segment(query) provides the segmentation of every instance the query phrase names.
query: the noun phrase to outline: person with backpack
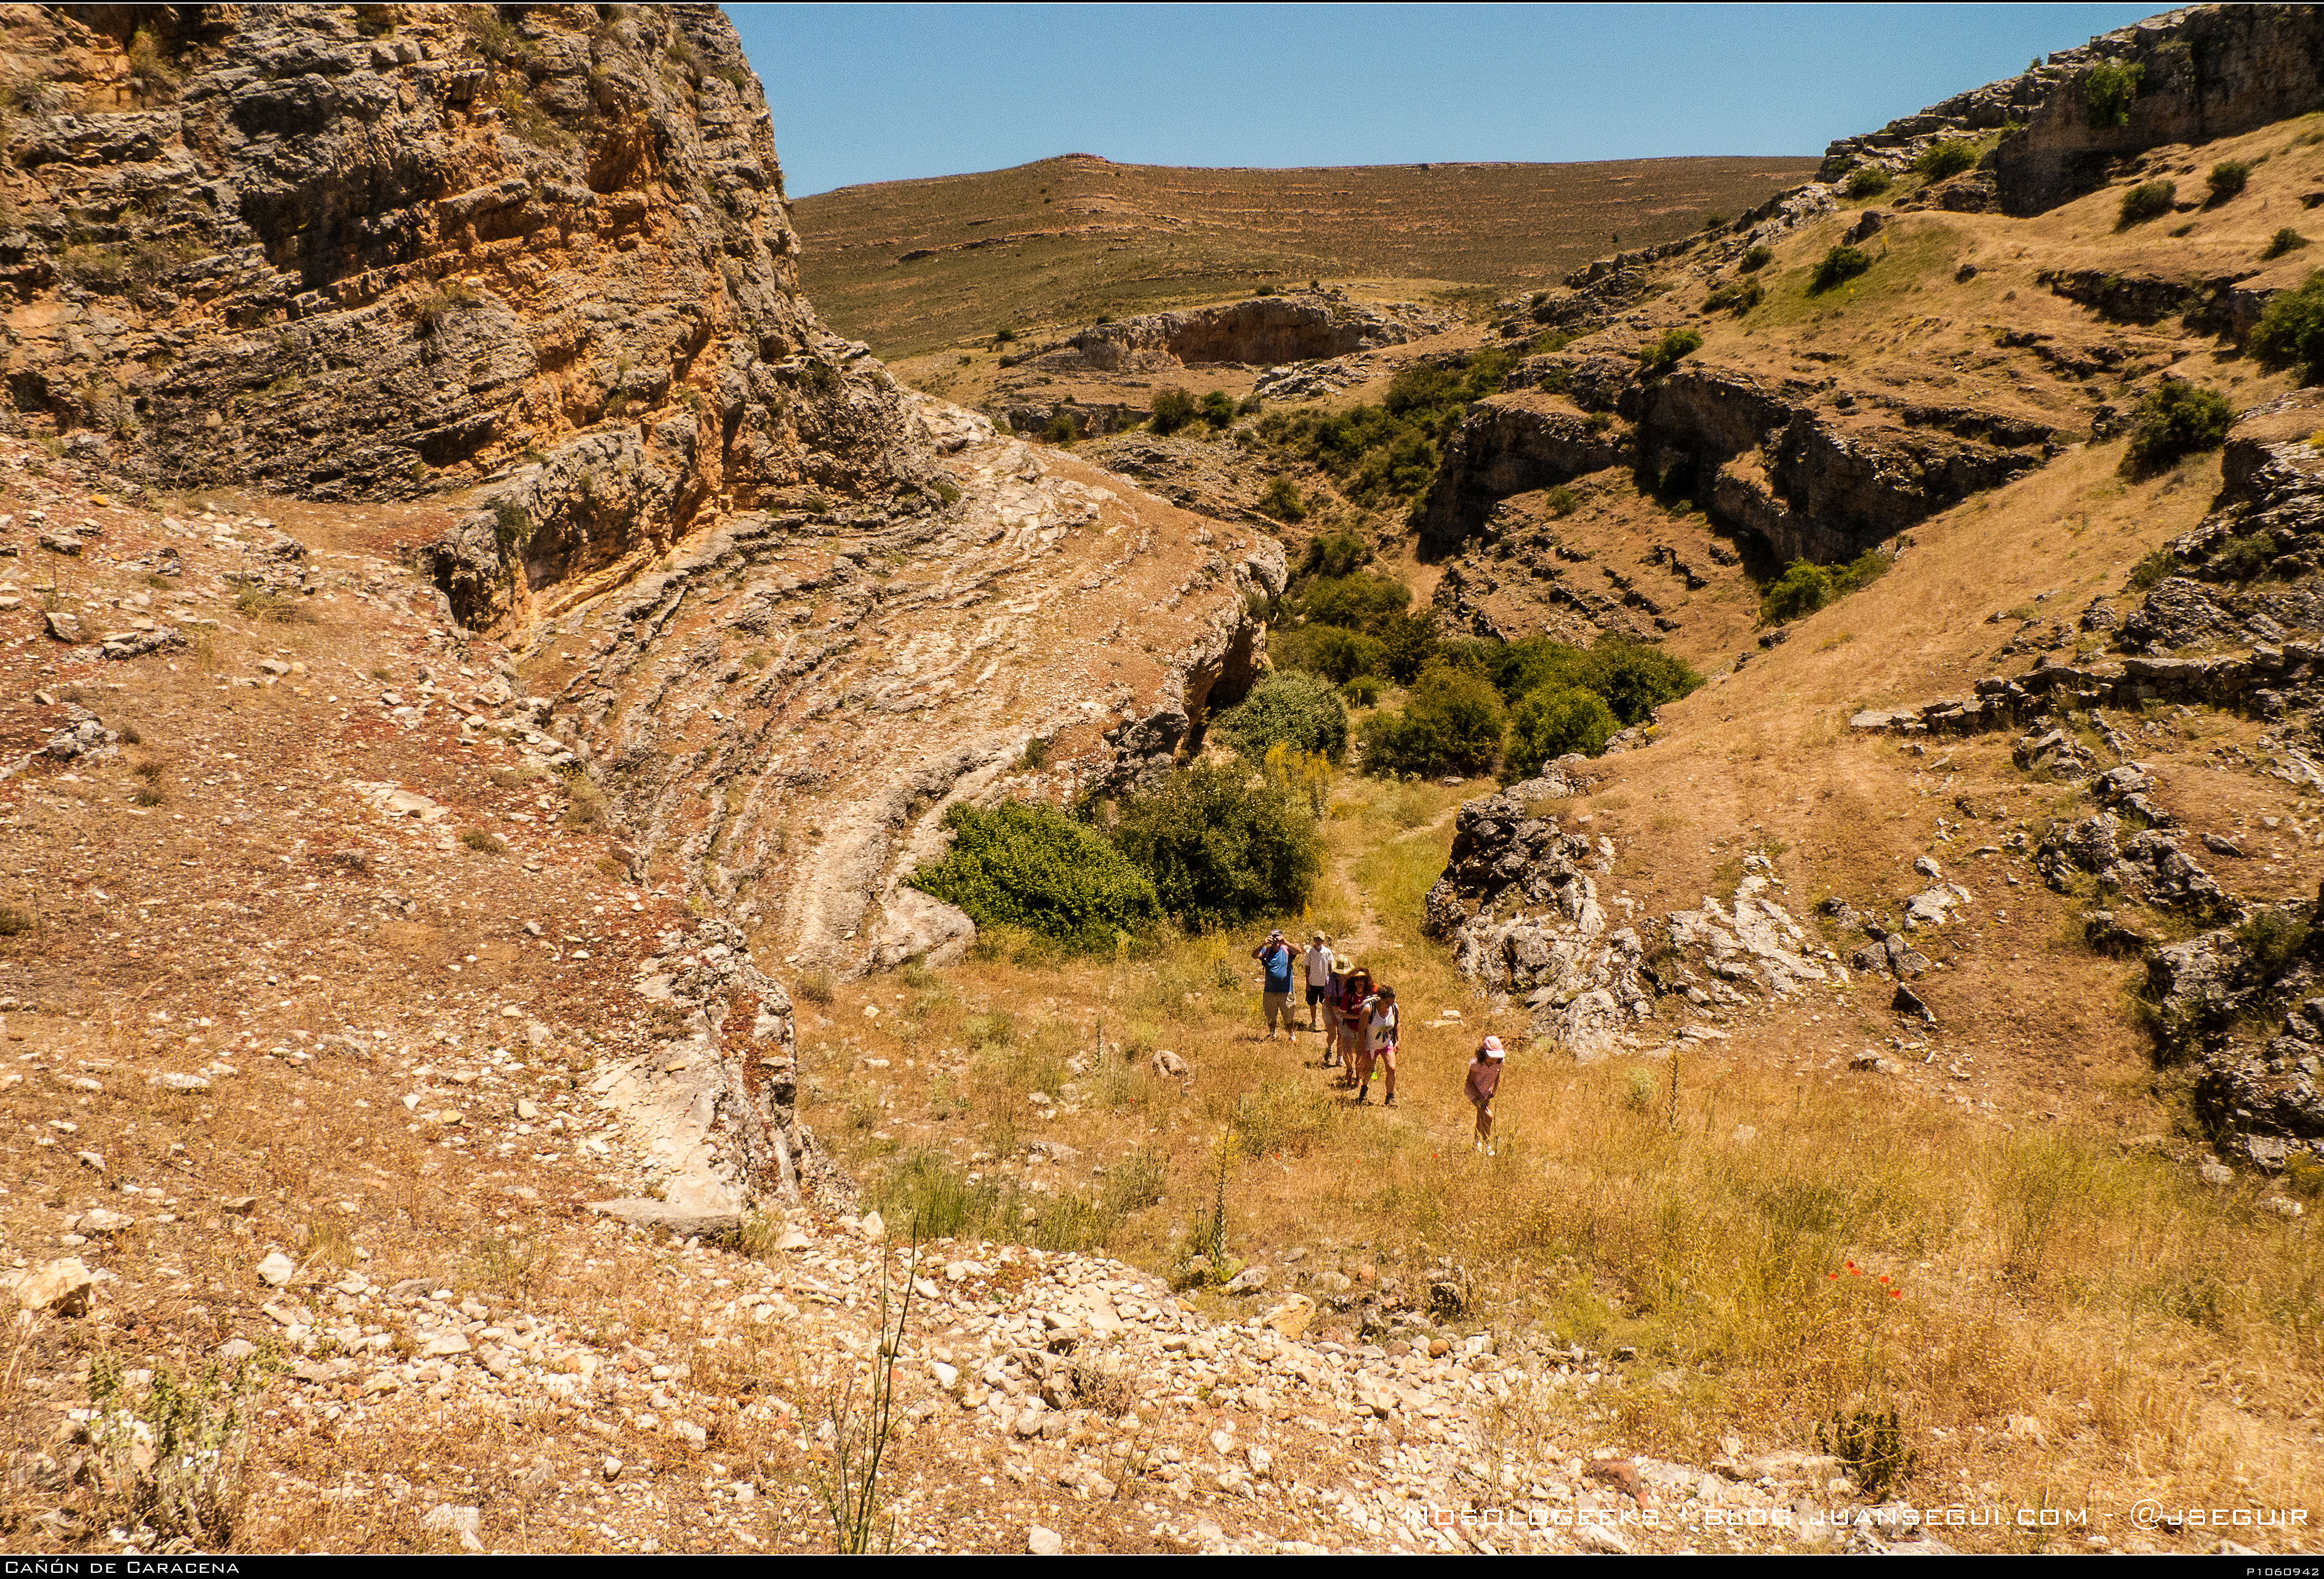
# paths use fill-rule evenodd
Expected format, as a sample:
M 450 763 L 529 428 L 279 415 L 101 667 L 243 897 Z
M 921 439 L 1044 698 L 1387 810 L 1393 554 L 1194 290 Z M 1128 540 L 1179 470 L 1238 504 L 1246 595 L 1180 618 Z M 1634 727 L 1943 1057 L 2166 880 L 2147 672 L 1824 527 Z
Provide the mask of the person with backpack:
M 1505 1061 L 1505 1051 L 1499 1037 L 1488 1035 L 1475 1051 L 1468 1071 L 1465 1093 L 1475 1110 L 1475 1148 L 1489 1158 L 1495 1153 L 1491 1143 L 1494 1122 L 1492 1105 Z
M 1368 1084 L 1375 1065 L 1385 1074 L 1383 1107 L 1396 1104 L 1396 1058 L 1399 1024 L 1395 988 L 1382 984 L 1365 1005 L 1361 1024 L 1361 1036 L 1364 1048 L 1363 1063 L 1360 1072 L 1357 1103 L 1368 1102 Z
M 1263 1014 L 1268 1028 L 1267 1041 L 1274 1041 L 1278 1023 L 1285 1033 L 1296 1040 L 1297 1026 L 1290 1005 L 1296 955 L 1279 928 L 1271 932 L 1267 941 L 1252 951 L 1264 969 Z

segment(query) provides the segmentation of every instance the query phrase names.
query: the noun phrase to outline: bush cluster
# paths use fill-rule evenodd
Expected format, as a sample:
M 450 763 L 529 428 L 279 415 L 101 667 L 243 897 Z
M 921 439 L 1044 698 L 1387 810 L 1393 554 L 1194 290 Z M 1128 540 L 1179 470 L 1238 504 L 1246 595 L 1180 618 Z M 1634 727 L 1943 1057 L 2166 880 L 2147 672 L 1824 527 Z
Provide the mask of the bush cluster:
M 1378 711 L 1365 721 L 1361 735 L 1366 771 L 1382 775 L 1431 775 L 1449 771 L 1473 775 L 1492 767 L 1499 753 L 1508 716 L 1501 696 L 1489 681 L 1470 670 L 1441 662 L 1431 665 L 1414 683 L 1402 712 Z
M 2143 396 L 2134 412 L 2127 464 L 2136 473 L 2160 468 L 2185 454 L 2216 447 L 2222 444 L 2234 413 L 2222 393 L 2182 380 L 2165 377 Z
M 956 805 L 945 817 L 954 842 L 945 858 L 913 874 L 911 885 L 961 908 L 981 925 L 1019 927 L 1078 952 L 1111 951 L 1121 940 L 1148 934 L 1167 920 L 1202 932 L 1302 908 L 1322 870 L 1314 806 L 1286 781 L 1234 767 L 1200 763 L 1175 773 L 1156 792 L 1106 807 L 1114 814 L 1108 829 L 1046 804 L 1013 801 L 988 810 Z
M 1121 803 L 1111 836 L 1115 847 L 1149 879 L 1164 912 L 1189 930 L 1209 931 L 1302 908 L 1322 871 L 1322 855 L 1312 811 L 1286 784 L 1213 763 L 1198 763 L 1176 772 L 1157 792 Z
M 1222 428 L 1231 424 L 1237 409 L 1233 398 L 1222 390 L 1211 390 L 1198 400 L 1188 391 L 1176 387 L 1160 390 L 1150 399 L 1148 428 L 1157 434 L 1168 435 L 1200 421 L 1214 428 Z
M 2304 382 L 2312 383 L 2324 380 L 2324 270 L 2312 271 L 2300 288 L 2278 292 L 2268 300 L 2258 322 L 2246 340 L 2246 347 L 2262 363 L 2273 369 L 2298 368 Z
M 1974 168 L 1980 156 L 1976 142 L 1964 139 L 1943 139 L 1932 143 L 1920 154 L 1914 162 L 1914 170 L 1932 184 Z
M 1644 643 L 1607 634 L 1585 650 L 1543 637 L 1515 643 L 1474 639 L 1442 643 L 1409 693 L 1402 713 L 1381 712 L 1367 719 L 1360 732 L 1366 772 L 1385 775 L 1480 771 L 1506 748 L 1506 776 L 1530 776 L 1545 761 L 1572 751 L 1595 755 L 1618 729 L 1644 722 L 1657 706 L 1687 694 L 1702 684 L 1702 676 L 1682 659 Z
M 1650 378 L 1660 377 L 1673 369 L 1680 360 L 1700 349 L 1703 342 L 1700 333 L 1691 328 L 1674 327 L 1666 331 L 1640 353 L 1641 371 L 1644 376 Z
M 1161 912 L 1152 879 L 1095 830 L 1049 805 L 1011 802 L 986 811 L 957 804 L 945 816 L 954 841 L 944 861 L 920 869 L 910 880 L 913 886 L 959 907 L 982 925 L 1019 926 L 1076 950 L 1111 950 L 1118 937 L 1150 928 Z
M 2207 182 L 2208 200 L 2212 204 L 2224 203 L 2246 190 L 2251 168 L 2249 162 L 2242 161 L 2225 161 L 2215 164 L 2209 173 Z
M 1349 732 L 1348 711 L 1336 688 L 1323 675 L 1296 670 L 1280 670 L 1263 677 L 1240 703 L 1215 715 L 1212 728 L 1243 757 L 1264 760 L 1271 748 L 1282 744 L 1302 753 L 1320 754 L 1335 761 L 1344 754 Z
M 1492 346 L 1471 354 L 1457 366 L 1410 365 L 1397 375 L 1379 405 L 1362 404 L 1340 412 L 1303 411 L 1269 414 L 1258 424 L 1258 438 L 1277 451 L 1316 465 L 1334 479 L 1350 498 L 1370 508 L 1408 502 L 1424 494 L 1434 479 L 1443 446 L 1470 403 L 1498 391 L 1521 353 L 1517 350 Z
M 2172 212 L 2176 201 L 2175 182 L 2159 180 L 2142 183 L 2128 189 L 2121 199 L 2116 229 L 2123 229 Z
M 1887 172 L 1877 167 L 1866 166 L 1858 169 L 1849 176 L 1843 187 L 1843 194 L 1850 199 L 1862 200 L 1879 196 L 1889 190 L 1893 183 Z
M 1727 283 L 1715 289 L 1705 299 L 1702 307 L 1705 311 L 1732 310 L 1738 316 L 1747 313 L 1760 303 L 1764 297 L 1764 288 L 1757 280 L 1748 279 Z
M 2143 65 L 2136 62 L 2107 62 L 2092 69 L 2082 80 L 2089 124 L 2095 130 L 2127 124 L 2130 106 L 2141 88 L 2145 72 Z
M 1761 617 L 1764 623 L 1778 624 L 1811 614 L 1879 578 L 1890 566 L 1889 559 L 1876 550 L 1870 550 L 1843 566 L 1831 567 L 1804 559 L 1794 561 L 1761 595 Z
M 2309 239 L 2292 228 L 2287 226 L 2280 228 L 2273 234 L 2267 246 L 2261 254 L 2262 261 L 2271 261 L 2292 252 L 2305 248 L 2310 244 Z
M 1852 245 L 1843 243 L 1831 248 L 1819 263 L 1810 280 L 1809 292 L 1819 295 L 1868 271 L 1874 261 L 1870 255 Z

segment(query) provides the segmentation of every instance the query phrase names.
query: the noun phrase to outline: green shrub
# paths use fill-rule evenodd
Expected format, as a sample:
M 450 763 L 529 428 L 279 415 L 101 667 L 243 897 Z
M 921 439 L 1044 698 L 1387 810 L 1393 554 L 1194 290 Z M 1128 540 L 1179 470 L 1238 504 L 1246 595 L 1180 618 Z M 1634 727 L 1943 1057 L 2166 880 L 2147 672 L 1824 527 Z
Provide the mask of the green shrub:
M 1319 675 L 1343 684 L 1360 675 L 1385 674 L 1388 666 L 1386 645 L 1374 637 L 1334 627 L 1311 623 L 1270 632 L 1271 653 L 1279 668 L 1294 668 Z
M 2272 532 L 2261 531 L 2233 537 L 2210 553 L 2206 562 L 2207 570 L 2219 579 L 2245 582 L 2255 579 L 2266 572 L 2281 554 L 2281 546 Z
M 2175 182 L 2159 180 L 2142 183 L 2127 190 L 2121 198 L 2116 228 L 2123 229 L 2171 212 L 2176 201 Z
M 2223 394 L 2182 380 L 2165 377 L 2143 396 L 2134 412 L 2128 462 L 2134 470 L 2150 470 L 2166 464 L 2185 454 L 2216 447 L 2222 444 L 2234 413 Z
M 2308 246 L 2310 242 L 2303 235 L 2288 226 L 2278 229 L 2273 235 L 2268 245 L 2261 254 L 2262 261 L 2270 261 Z
M 1167 435 L 1176 431 L 1197 420 L 1199 409 L 1193 396 L 1186 390 L 1174 387 L 1157 390 L 1150 400 L 1148 427 L 1154 433 Z
M 1554 516 L 1562 518 L 1571 515 L 1578 506 L 1578 498 L 1571 488 L 1563 485 L 1559 485 L 1550 490 L 1547 498 L 1549 507 Z
M 1809 290 L 1812 295 L 1827 291 L 1868 271 L 1874 261 L 1871 256 L 1855 246 L 1843 243 L 1831 248 L 1819 263 L 1810 280 Z
M 1111 836 L 1116 848 L 1147 877 L 1163 909 L 1191 930 L 1213 930 L 1269 915 L 1296 914 L 1304 907 L 1323 865 L 1314 818 L 1304 802 L 1280 782 L 1252 778 L 1244 768 L 1198 762 L 1172 775 L 1159 790 L 1123 804 Z
M 1060 409 L 1054 413 L 1044 436 L 1049 443 L 1062 446 L 1069 446 L 1082 436 L 1081 426 L 1076 415 L 1071 411 Z
M 1287 523 L 1296 523 L 1305 519 L 1307 511 L 1298 490 L 1289 478 L 1278 476 L 1273 480 L 1259 502 L 1259 510 L 1273 519 Z
M 1849 199 L 1862 200 L 1879 196 L 1889 190 L 1893 183 L 1889 173 L 1877 167 L 1866 166 L 1857 170 L 1849 176 L 1843 187 L 1843 193 Z
M 1876 550 L 1870 550 L 1845 565 L 1833 568 L 1805 560 L 1794 561 L 1761 597 L 1761 617 L 1764 623 L 1777 624 L 1810 614 L 1879 578 L 1891 566 L 1889 559 Z
M 1356 630 L 1368 630 L 1388 617 L 1406 608 L 1411 601 L 1411 590 L 1401 582 L 1376 571 L 1334 577 L 1319 577 L 1308 583 L 1297 597 L 1297 607 L 1311 621 Z
M 1504 647 L 1497 653 L 1491 676 L 1504 697 L 1519 700 L 1543 689 L 1572 688 L 1589 691 L 1602 698 L 1621 726 L 1641 723 L 1660 705 L 1692 693 L 1704 678 L 1682 658 L 1635 639 L 1607 632 L 1587 650 L 1540 637 Z
M 1517 707 L 1510 724 L 1507 772 L 1514 778 L 1531 777 L 1545 762 L 1571 753 L 1596 756 L 1619 727 L 1612 711 L 1594 691 L 1547 685 L 1527 695 Z
M 1426 669 L 1414 684 L 1402 713 L 1379 712 L 1366 721 L 1361 732 L 1365 772 L 1386 776 L 1410 774 L 1431 776 L 1450 771 L 1473 775 L 1489 767 L 1499 751 L 1508 716 L 1499 693 L 1489 681 L 1470 670 L 1438 663 Z
M 1214 390 L 1204 395 L 1199 404 L 1198 409 L 1201 419 L 1213 427 L 1224 427 L 1231 423 L 1236 414 L 1236 403 L 1233 398 L 1223 391 Z
M 2207 179 L 2208 201 L 2214 205 L 2225 202 L 2242 193 L 2246 188 L 2251 165 L 2246 161 L 2226 161 L 2214 164 Z
M 1350 705 L 1370 706 L 1377 705 L 1380 694 L 1385 688 L 1385 683 L 1376 675 L 1366 674 L 1351 677 L 1341 686 L 1341 694 Z
M 1375 555 L 1371 546 L 1352 533 L 1345 530 L 1321 534 L 1309 540 L 1295 575 L 1297 579 L 1345 577 L 1370 564 Z
M 955 838 L 944 860 L 916 872 L 910 885 L 957 906 L 982 925 L 1016 925 L 1077 950 L 1112 950 L 1119 936 L 1148 928 L 1161 914 L 1156 886 L 1143 870 L 1094 830 L 1045 804 L 1010 802 L 987 811 L 956 804 L 945 819 Z
M 2317 935 L 2309 923 L 2293 914 L 2273 909 L 2259 909 L 2234 931 L 2236 938 L 2264 978 L 2271 980 L 2285 973 L 2296 960 L 2308 952 Z
M 1974 168 L 1981 156 L 1974 141 L 1963 139 L 1944 139 L 1932 143 L 1915 159 L 1914 167 L 1928 182 L 1934 183 Z
M 1316 465 L 1335 480 L 1342 491 L 1360 504 L 1375 507 L 1414 500 L 1425 491 L 1434 479 L 1443 445 L 1470 404 L 1499 390 L 1523 352 L 1517 347 L 1489 347 L 1472 353 L 1457 367 L 1410 364 L 1397 375 L 1380 405 L 1364 404 L 1339 412 L 1307 410 L 1272 413 L 1258 425 L 1257 436 L 1268 446 Z
M 2092 69 L 2082 80 L 2089 125 L 2095 129 L 2126 125 L 2131 104 L 2139 93 L 2144 75 L 2144 66 L 2136 62 L 2107 62 Z
M 1278 671 L 1261 678 L 1241 702 L 1216 715 L 1213 728 L 1241 755 L 1255 759 L 1264 758 L 1269 748 L 1280 742 L 1303 752 L 1320 753 L 1336 761 L 1345 752 L 1349 726 L 1346 706 L 1332 684 L 1321 675 L 1297 671 Z
M 2324 379 L 2324 271 L 2314 271 L 2299 288 L 2277 292 L 2268 299 L 2258 322 L 2246 340 L 2246 348 L 2264 364 L 2272 368 L 2298 367 L 2303 382 L 2313 383 Z
M 1745 280 L 1726 284 L 1716 289 L 1706 298 L 1702 307 L 1705 311 L 1732 310 L 1739 316 L 1758 305 L 1764 298 L 1764 289 L 1757 280 Z
M 2168 546 L 2154 549 L 2141 559 L 2129 578 L 2128 584 L 2134 590 L 2144 591 L 2151 588 L 2178 570 L 2180 562 L 2175 553 Z
M 1754 273 L 1766 267 L 1773 259 L 1773 250 L 1766 244 L 1755 244 L 1747 251 L 1738 263 L 1738 271 L 1745 273 Z
M 1680 360 L 1700 349 L 1702 344 L 1702 334 L 1691 328 L 1677 327 L 1667 330 L 1641 353 L 1641 373 L 1647 378 L 1658 377 L 1668 372 Z

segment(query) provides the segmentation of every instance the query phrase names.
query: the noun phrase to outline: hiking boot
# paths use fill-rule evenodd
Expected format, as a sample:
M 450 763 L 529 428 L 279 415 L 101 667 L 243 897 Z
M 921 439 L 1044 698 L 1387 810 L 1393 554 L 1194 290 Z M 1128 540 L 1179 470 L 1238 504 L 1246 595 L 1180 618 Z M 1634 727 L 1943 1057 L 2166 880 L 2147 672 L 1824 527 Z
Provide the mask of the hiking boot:
M 1392 1106 L 1396 1105 L 1396 1097 L 1392 1092 L 1384 1097 L 1383 1106 Z

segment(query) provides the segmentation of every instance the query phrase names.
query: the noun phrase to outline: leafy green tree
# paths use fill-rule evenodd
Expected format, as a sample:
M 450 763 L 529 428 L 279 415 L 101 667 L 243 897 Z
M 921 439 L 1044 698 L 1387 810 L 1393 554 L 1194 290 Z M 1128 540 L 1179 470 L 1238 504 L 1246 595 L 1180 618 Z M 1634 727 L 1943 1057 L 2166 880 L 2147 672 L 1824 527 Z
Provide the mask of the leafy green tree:
M 1511 722 L 1507 770 L 1514 777 L 1529 777 L 1539 772 L 1544 763 L 1571 753 L 1595 756 L 1618 730 L 1618 721 L 1604 700 L 1596 692 L 1572 687 L 1545 686 L 1528 694 L 1517 706 Z
M 2148 472 L 2165 465 L 2185 454 L 2217 447 L 2222 443 L 2233 418 L 2232 407 L 2219 391 L 2167 376 L 2144 394 L 2135 410 L 2127 462 L 2134 472 Z
M 1365 771 L 1383 775 L 1429 775 L 1452 770 L 1472 775 L 1489 767 L 1499 752 L 1508 716 L 1499 693 L 1490 683 L 1474 672 L 1439 663 L 1431 666 L 1414 683 L 1401 713 L 1378 712 L 1365 721 L 1361 733 Z
M 1173 387 L 1157 390 L 1150 399 L 1148 427 L 1157 434 L 1167 435 L 1176 432 L 1197 419 L 1199 409 L 1193 396 L 1183 389 Z

